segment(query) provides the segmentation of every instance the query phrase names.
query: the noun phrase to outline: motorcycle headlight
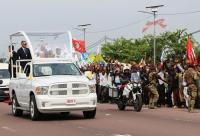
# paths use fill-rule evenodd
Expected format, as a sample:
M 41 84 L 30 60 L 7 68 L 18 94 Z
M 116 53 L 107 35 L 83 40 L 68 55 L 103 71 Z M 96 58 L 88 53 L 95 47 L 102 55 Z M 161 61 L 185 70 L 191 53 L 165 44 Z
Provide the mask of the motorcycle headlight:
M 36 95 L 47 95 L 48 93 L 49 87 L 47 86 L 39 86 L 41 87 L 36 87 L 35 91 Z
M 96 86 L 94 85 L 89 85 L 89 89 L 90 93 L 96 93 Z
M 135 87 L 137 87 L 137 84 L 135 83 L 132 85 Z

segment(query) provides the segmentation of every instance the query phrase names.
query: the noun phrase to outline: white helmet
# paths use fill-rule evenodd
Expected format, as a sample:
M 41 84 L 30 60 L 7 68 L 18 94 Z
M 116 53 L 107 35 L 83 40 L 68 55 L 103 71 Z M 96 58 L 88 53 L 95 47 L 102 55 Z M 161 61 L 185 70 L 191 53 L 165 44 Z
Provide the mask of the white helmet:
M 128 70 L 130 70 L 129 66 L 124 66 L 123 71 Z

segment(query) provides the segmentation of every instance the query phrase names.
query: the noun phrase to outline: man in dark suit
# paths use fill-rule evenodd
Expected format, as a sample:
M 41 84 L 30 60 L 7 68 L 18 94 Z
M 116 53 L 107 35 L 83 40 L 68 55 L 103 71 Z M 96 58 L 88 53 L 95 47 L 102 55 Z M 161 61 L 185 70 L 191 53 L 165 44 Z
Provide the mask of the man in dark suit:
M 27 48 L 27 44 L 26 41 L 21 41 L 21 48 L 18 49 L 17 53 L 19 57 L 20 60 L 27 59 L 32 59 L 31 54 L 29 48 Z M 25 67 L 25 65 L 30 61 L 24 61 L 20 62 L 20 64 L 23 70 Z
M 10 75 L 11 78 L 12 76 L 11 62 L 13 65 L 12 64 L 13 71 L 13 77 L 16 77 L 16 60 L 19 58 L 17 53 L 18 52 L 14 51 L 14 46 L 13 45 L 11 46 L 9 46 L 9 63 L 8 68 Z M 12 49 L 10 48 L 12 47 Z

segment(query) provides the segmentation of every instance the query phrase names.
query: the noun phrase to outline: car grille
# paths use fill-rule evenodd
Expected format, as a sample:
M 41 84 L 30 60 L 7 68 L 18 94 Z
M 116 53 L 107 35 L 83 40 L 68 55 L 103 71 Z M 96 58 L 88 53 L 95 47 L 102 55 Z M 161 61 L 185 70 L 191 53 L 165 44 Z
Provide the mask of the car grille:
M 67 90 L 51 90 L 50 93 L 50 95 L 67 95 Z
M 52 85 L 51 88 L 67 88 L 67 84 L 58 84 L 56 85 Z
M 67 84 L 55 84 L 51 86 L 49 93 L 51 95 L 56 96 L 60 95 L 58 96 L 62 95 L 60 96 L 65 95 L 67 95 Z
M 83 94 L 87 94 L 88 93 L 88 89 L 84 89 L 80 90 L 73 90 L 72 93 L 74 95 Z
M 59 96 L 74 95 L 81 95 L 88 94 L 89 92 L 89 90 L 87 84 L 81 83 L 72 83 L 68 82 L 70 83 L 55 84 L 51 86 L 49 91 L 49 95 L 54 96 Z
M 9 91 L 9 88 L 1 88 L 0 86 L 0 90 L 5 91 Z
M 87 85 L 85 84 L 73 83 L 72 86 L 72 88 L 78 88 L 87 87 Z

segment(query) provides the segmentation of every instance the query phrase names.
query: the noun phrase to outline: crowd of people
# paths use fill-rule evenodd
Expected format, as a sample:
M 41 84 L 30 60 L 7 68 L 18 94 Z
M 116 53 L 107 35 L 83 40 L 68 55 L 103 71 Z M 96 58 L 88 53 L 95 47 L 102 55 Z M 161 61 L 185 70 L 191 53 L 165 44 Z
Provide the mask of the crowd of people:
M 139 78 L 142 82 L 142 90 L 143 104 L 147 106 L 152 109 L 158 107 L 175 107 L 173 108 L 180 107 L 188 107 L 189 112 L 193 112 L 195 107 L 200 108 L 200 65 L 187 64 L 182 61 L 178 59 L 172 60 L 166 60 L 165 62 L 155 65 L 149 64 L 145 64 L 144 61 L 138 64 L 134 61 L 131 62 L 131 64 L 120 63 L 119 61 L 109 59 L 106 65 L 93 64 L 87 65 L 81 67 L 82 72 L 93 82 L 96 84 L 97 97 L 99 102 L 108 102 L 109 100 L 108 90 L 114 86 L 114 88 L 119 88 L 125 85 L 129 82 L 133 80 L 133 78 Z M 122 94 L 123 89 L 118 89 L 118 94 Z

